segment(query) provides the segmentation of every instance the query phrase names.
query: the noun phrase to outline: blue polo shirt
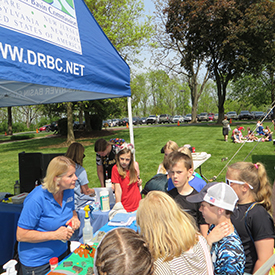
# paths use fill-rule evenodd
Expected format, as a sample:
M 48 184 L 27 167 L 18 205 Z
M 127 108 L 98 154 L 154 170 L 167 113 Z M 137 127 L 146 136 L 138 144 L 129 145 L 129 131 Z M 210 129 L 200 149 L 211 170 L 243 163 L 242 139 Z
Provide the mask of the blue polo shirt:
M 40 232 L 55 231 L 60 227 L 65 226 L 67 221 L 72 218 L 74 207 L 74 190 L 72 189 L 64 190 L 63 195 L 62 207 L 54 200 L 53 194 L 42 188 L 42 186 L 38 186 L 26 197 L 23 208 L 18 222 L 18 226 L 24 229 L 42 231 Z M 23 265 L 31 267 L 35 267 L 43 265 L 49 262 L 49 259 L 53 257 L 58 257 L 64 253 L 67 249 L 67 243 L 63 243 L 60 239 L 53 241 L 48 241 L 36 243 L 19 242 L 18 246 L 19 258 Z

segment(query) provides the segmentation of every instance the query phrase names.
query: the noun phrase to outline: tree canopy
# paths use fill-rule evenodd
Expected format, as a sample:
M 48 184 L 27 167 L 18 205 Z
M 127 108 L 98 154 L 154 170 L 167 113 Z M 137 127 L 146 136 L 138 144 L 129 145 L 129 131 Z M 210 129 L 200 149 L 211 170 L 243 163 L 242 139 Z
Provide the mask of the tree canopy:
M 258 73 L 262 71 L 264 64 L 267 64 L 274 47 L 275 35 L 275 3 L 268 0 L 240 1 L 241 0 L 188 0 L 184 1 L 178 0 L 170 0 L 168 6 L 165 11 L 167 14 L 166 32 L 170 34 L 171 38 L 182 43 L 188 53 L 185 59 L 182 60 L 183 63 L 196 59 L 205 61 L 206 65 L 210 70 L 210 77 L 216 81 L 219 102 L 218 104 L 220 117 L 223 117 L 227 86 L 230 80 L 239 78 L 244 73 Z

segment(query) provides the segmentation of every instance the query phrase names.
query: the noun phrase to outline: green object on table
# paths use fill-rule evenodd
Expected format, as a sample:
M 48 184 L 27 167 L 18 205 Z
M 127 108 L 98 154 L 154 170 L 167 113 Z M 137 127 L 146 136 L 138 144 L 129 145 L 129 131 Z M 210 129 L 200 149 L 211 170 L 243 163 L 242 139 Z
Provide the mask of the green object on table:
M 93 270 L 94 264 L 94 258 L 92 257 L 88 254 L 87 258 L 84 257 L 84 253 L 80 258 L 80 255 L 76 253 L 72 252 L 69 256 L 54 269 L 54 272 L 58 272 L 62 273 L 62 271 L 71 272 L 74 274 L 78 274 L 83 275 L 90 274 L 92 268 Z M 97 245 L 97 244 L 92 245 L 93 249 L 96 249 Z

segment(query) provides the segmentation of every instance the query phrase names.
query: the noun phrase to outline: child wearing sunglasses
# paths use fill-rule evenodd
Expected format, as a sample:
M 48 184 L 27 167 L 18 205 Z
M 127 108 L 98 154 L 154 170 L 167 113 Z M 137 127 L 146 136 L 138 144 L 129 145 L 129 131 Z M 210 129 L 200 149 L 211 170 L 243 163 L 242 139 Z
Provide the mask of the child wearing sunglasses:
M 274 241 L 274 225 L 272 217 L 271 192 L 271 186 L 268 179 L 264 165 L 261 163 L 238 162 L 229 166 L 226 175 L 225 182 L 233 188 L 239 199 L 237 207 L 231 216 L 231 220 L 237 231 L 242 241 L 246 257 L 245 274 L 253 274 L 273 255 Z

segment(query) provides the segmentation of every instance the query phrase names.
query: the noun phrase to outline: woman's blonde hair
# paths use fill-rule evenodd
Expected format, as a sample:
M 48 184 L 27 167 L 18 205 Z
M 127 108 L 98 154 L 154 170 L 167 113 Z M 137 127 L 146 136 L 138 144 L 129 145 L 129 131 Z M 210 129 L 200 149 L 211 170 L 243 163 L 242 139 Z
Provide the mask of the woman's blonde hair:
M 169 195 L 161 191 L 151 191 L 145 198 L 141 200 L 136 217 L 137 223 L 140 228 L 140 232 L 145 238 L 149 244 L 149 248 L 154 259 L 162 258 L 167 261 L 179 256 L 184 252 L 187 251 L 198 242 L 198 234 L 194 219 L 190 215 L 183 211 Z
M 76 163 L 82 166 L 83 165 L 83 161 L 84 153 L 85 149 L 82 144 L 75 142 L 69 146 L 65 155 L 67 157 L 71 159 Z
M 179 147 L 178 146 L 176 142 L 169 140 L 165 145 L 163 148 L 164 152 L 166 150 L 177 151 Z M 160 173 L 165 174 L 167 173 L 167 169 L 166 164 L 167 164 L 165 154 L 164 157 L 162 164 L 161 162 L 161 166 Z
M 250 184 L 254 189 L 249 189 L 252 193 L 255 199 L 255 201 L 263 205 L 266 210 L 272 215 L 272 208 L 271 199 L 272 191 L 270 183 L 264 166 L 262 163 L 258 162 L 255 164 L 248 162 L 238 162 L 233 164 L 228 167 L 228 171 L 233 170 L 236 176 L 236 180 L 246 182 Z
M 75 167 L 75 162 L 69 158 L 65 156 L 58 156 L 54 158 L 50 161 L 50 162 L 47 169 L 46 176 L 44 179 L 42 184 L 44 189 L 46 189 L 51 193 L 56 194 L 59 190 L 59 182 L 61 179 L 61 177 L 65 175 L 69 169 L 70 165 L 71 166 Z
M 153 263 L 153 259 L 146 243 L 143 237 L 133 230 L 128 228 L 119 228 L 111 231 L 106 235 L 97 249 L 97 253 L 95 261 L 95 265 L 100 275 L 149 275 L 153 274 L 154 268 Z
M 176 142 L 169 140 L 165 145 L 163 148 L 163 150 L 167 150 L 168 148 L 168 150 L 177 151 L 179 147 L 178 146 Z
M 117 168 L 118 170 L 119 175 L 123 178 L 125 178 L 127 173 L 127 171 L 122 168 L 119 161 L 119 157 L 123 154 L 126 154 L 130 152 L 130 157 L 131 159 L 129 165 L 129 170 L 130 180 L 129 185 L 133 183 L 137 182 L 138 178 L 137 177 L 137 172 L 134 165 L 134 156 L 130 148 L 125 147 L 125 148 L 121 150 L 115 155 Z

